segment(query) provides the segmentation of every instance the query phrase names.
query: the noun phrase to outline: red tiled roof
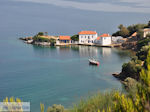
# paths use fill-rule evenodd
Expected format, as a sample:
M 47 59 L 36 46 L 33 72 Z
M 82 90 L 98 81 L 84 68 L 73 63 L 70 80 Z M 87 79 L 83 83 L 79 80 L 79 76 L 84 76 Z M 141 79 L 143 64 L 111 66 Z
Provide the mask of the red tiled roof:
M 59 39 L 62 40 L 71 40 L 71 37 L 69 36 L 59 36 Z
M 137 32 L 136 32 L 132 34 L 131 37 L 136 37 L 137 36 Z
M 88 34 L 86 35 L 91 34 L 97 34 L 97 32 L 95 31 L 82 31 L 77 34 L 81 35 L 85 35 Z
M 150 31 L 150 28 L 146 28 L 145 27 L 144 32 L 149 31 Z
M 104 34 L 99 37 L 110 37 L 110 35 L 108 34 Z
M 97 37 L 97 40 L 100 40 L 100 37 Z

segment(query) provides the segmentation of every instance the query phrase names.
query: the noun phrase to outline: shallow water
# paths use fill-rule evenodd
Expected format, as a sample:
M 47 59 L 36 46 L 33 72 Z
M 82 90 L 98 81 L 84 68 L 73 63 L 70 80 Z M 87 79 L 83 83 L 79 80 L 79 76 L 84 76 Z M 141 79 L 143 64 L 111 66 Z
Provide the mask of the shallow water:
M 44 103 L 47 106 L 54 104 L 61 104 L 67 107 L 72 106 L 72 103 L 78 102 L 81 97 L 89 94 L 90 92 L 103 91 L 111 89 L 117 89 L 121 88 L 120 82 L 115 79 L 111 74 L 114 72 L 119 72 L 123 63 L 128 61 L 130 58 L 130 52 L 117 49 L 113 48 L 104 48 L 87 46 L 53 47 L 43 47 L 31 45 L 28 45 L 16 39 L 10 38 L 9 41 L 5 39 L 0 41 L 0 51 L 1 49 L 0 58 L 0 100 L 4 99 L 6 96 L 10 97 L 12 96 L 20 98 L 24 101 L 31 101 L 31 112 L 36 111 L 36 112 L 40 111 L 40 102 Z M 90 57 L 94 57 L 100 61 L 100 66 L 89 66 L 88 60 Z

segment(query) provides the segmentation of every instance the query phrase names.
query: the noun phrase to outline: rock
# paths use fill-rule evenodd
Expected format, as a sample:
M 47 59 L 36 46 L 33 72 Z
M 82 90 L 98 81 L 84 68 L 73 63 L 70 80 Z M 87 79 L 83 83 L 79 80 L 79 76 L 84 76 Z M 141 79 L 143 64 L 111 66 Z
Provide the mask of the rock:
M 21 37 L 18 39 L 22 40 L 26 40 L 27 39 Z
M 35 42 L 32 44 L 39 45 L 46 46 L 50 46 L 52 44 L 49 42 Z
M 119 78 L 120 74 L 119 73 L 116 73 L 112 74 L 114 77 Z
M 33 40 L 27 40 L 27 44 L 32 44 Z

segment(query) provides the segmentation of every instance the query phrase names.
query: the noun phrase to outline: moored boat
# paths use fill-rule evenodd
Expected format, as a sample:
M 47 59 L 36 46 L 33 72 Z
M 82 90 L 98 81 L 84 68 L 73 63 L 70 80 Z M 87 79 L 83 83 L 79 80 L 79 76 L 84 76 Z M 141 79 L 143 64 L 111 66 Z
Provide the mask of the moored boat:
M 89 59 L 89 64 L 95 65 L 99 65 L 100 64 L 97 60 L 93 59 Z

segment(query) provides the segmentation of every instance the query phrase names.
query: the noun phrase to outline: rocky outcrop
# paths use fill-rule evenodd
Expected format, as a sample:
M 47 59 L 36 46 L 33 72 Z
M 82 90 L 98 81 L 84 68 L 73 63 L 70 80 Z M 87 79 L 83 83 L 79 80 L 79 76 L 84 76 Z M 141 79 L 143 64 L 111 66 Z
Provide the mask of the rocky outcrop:
M 132 41 L 134 42 L 125 42 L 122 44 L 122 48 L 125 49 L 130 49 L 135 51 L 137 48 L 137 41 Z
M 32 37 L 27 37 L 23 38 L 21 37 L 18 39 L 26 41 L 30 40 L 34 40 L 33 39 Z
M 32 44 L 45 46 L 50 46 L 52 44 L 49 42 L 35 42 L 37 41 L 33 42 Z
M 19 39 L 24 41 L 25 43 L 30 44 L 38 45 L 45 46 L 50 46 L 52 44 L 49 42 L 44 42 L 34 41 L 32 37 L 27 37 L 23 38 L 19 38 Z

